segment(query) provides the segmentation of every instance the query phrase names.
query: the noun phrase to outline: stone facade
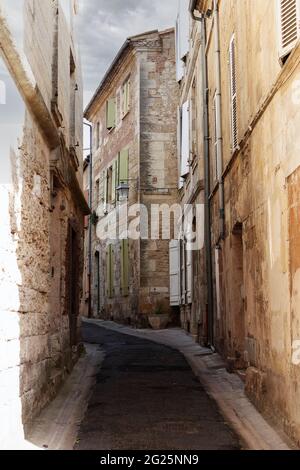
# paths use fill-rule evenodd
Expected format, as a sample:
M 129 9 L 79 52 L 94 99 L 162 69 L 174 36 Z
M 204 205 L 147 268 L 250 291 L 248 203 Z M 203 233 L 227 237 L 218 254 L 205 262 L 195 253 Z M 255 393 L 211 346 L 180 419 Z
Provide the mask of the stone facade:
M 206 53 L 208 84 L 208 100 L 211 173 L 210 178 L 211 194 L 210 198 L 212 242 L 211 246 L 214 290 L 213 320 L 214 326 L 214 345 L 228 360 L 229 369 L 243 369 L 247 392 L 259 409 L 278 422 L 299 445 L 300 441 L 300 418 L 299 395 L 300 378 L 299 355 L 299 287 L 299 239 L 298 230 L 299 208 L 299 155 L 300 139 L 298 130 L 300 117 L 299 111 L 300 47 L 296 37 L 291 47 L 283 49 L 281 45 L 280 19 L 278 14 L 280 3 L 276 1 L 240 0 L 208 1 L 190 1 L 196 16 L 204 12 L 209 12 L 205 20 L 207 34 Z M 220 93 L 221 133 L 222 167 L 215 171 L 214 162 L 216 148 L 215 130 L 216 94 Z M 218 82 L 218 50 L 220 54 L 220 89 Z M 225 231 L 221 231 L 223 214 L 225 218 Z M 297 2 L 291 1 L 289 7 L 291 12 Z M 283 9 L 290 2 L 281 2 Z M 203 113 L 201 106 L 198 113 Z
M 76 48 L 74 28 L 76 5 L 74 1 L 27 1 L 15 3 L 0 0 L 0 78 L 3 92 L 0 106 L 1 162 L 0 198 L 1 202 L 0 271 L 0 448 L 16 448 L 30 422 L 53 397 L 76 359 L 79 339 L 77 318 L 82 287 L 81 276 L 83 264 L 81 254 L 83 235 L 83 215 L 89 211 L 81 189 L 82 177 L 82 90 L 80 64 Z
M 175 37 L 173 29 L 160 32 L 154 31 L 130 38 L 126 42 L 102 82 L 84 115 L 93 123 L 94 133 L 93 174 L 93 207 L 98 219 L 93 231 L 93 315 L 122 321 L 134 324 L 147 325 L 147 315 L 154 311 L 156 304 L 169 313 L 169 277 L 168 240 L 157 239 L 153 240 L 146 239 L 145 232 L 149 221 L 142 219 L 141 228 L 144 233 L 142 239 L 119 234 L 114 237 L 115 223 L 114 216 L 117 211 L 122 222 L 126 207 L 132 208 L 136 204 L 143 204 L 148 210 L 152 204 L 173 204 L 177 197 L 176 134 L 176 114 L 178 95 L 178 87 L 175 77 Z M 117 187 L 122 182 L 129 185 L 129 195 L 128 204 L 118 200 Z M 115 123 L 108 129 L 108 108 L 115 99 Z M 106 228 L 106 240 L 101 239 L 100 232 Z M 129 223 L 133 223 L 136 215 L 129 213 Z
M 183 215 L 186 211 L 185 207 L 190 206 L 188 213 L 191 218 L 197 242 L 196 248 L 190 251 L 184 232 L 180 238 L 178 249 L 178 256 L 180 260 L 180 270 L 178 274 L 180 287 L 177 304 L 180 309 L 181 324 L 196 340 L 203 344 L 207 343 L 207 304 L 206 281 L 204 235 L 204 204 L 205 200 L 204 187 L 205 170 L 204 166 L 203 123 L 203 97 L 202 62 L 200 42 L 200 29 L 199 24 L 190 20 L 187 0 L 183 0 L 180 4 L 177 27 L 177 31 L 186 31 L 186 37 L 182 37 L 182 32 L 178 39 L 176 47 L 177 51 L 177 79 L 180 85 L 180 98 L 178 118 L 178 154 L 180 178 L 179 183 L 179 198 Z M 185 136 L 185 126 L 188 122 L 188 132 Z

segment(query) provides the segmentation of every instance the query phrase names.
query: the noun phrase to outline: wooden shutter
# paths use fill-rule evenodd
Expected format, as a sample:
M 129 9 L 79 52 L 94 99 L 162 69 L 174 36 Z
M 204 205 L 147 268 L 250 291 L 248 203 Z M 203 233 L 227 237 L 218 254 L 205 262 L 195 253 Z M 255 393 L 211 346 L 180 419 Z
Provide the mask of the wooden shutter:
M 130 80 L 127 80 L 123 86 L 123 116 L 125 116 L 128 112 L 130 108 Z
M 296 43 L 300 36 L 300 0 L 278 0 L 279 8 L 279 24 L 280 46 L 280 58 L 284 58 L 294 47 Z
M 111 283 L 110 281 L 111 288 L 110 297 L 112 298 L 114 295 L 115 290 L 114 287 L 114 275 L 115 269 L 114 271 L 115 265 L 115 263 L 113 246 L 111 244 L 110 253 L 110 275 Z
M 186 249 L 186 300 L 187 304 L 191 304 L 192 303 L 193 295 L 193 271 L 192 267 L 193 255 L 193 251 L 190 249 Z
M 128 239 L 122 239 L 121 242 L 121 283 L 122 295 L 124 296 L 128 296 L 129 292 L 129 243 Z
M 233 35 L 230 42 L 229 53 L 230 75 L 230 86 L 231 108 L 231 114 L 232 144 L 232 151 L 236 150 L 238 146 L 238 136 L 237 113 L 237 88 L 236 65 L 236 50 L 235 35 Z
M 111 294 L 111 278 L 110 269 L 111 263 L 110 265 L 111 253 L 111 245 L 108 245 L 106 253 L 106 294 L 109 299 L 111 297 L 110 292 Z
M 189 118 L 189 103 L 188 101 L 183 104 L 182 110 L 181 127 L 181 177 L 186 176 L 189 172 L 189 165 L 190 141 Z
M 108 298 L 112 298 L 114 293 L 114 255 L 113 248 L 112 244 L 109 244 L 107 248 L 106 257 L 106 276 L 107 296 Z
M 107 212 L 108 194 L 107 195 L 108 187 L 108 170 L 105 170 L 103 173 L 103 210 L 105 214 Z
M 113 204 L 116 200 L 116 194 L 117 176 L 117 172 L 118 162 L 116 159 L 113 163 L 112 168 L 112 175 L 111 194 L 111 200 Z
M 181 297 L 181 304 L 184 305 L 186 304 L 186 259 L 185 241 L 181 239 L 180 244 L 180 253 L 181 273 L 181 287 L 180 291 Z
M 181 304 L 180 297 L 180 241 L 176 240 L 171 240 L 169 247 L 169 255 L 170 277 L 170 306 L 178 306 Z
M 116 121 L 116 99 L 114 98 L 107 100 L 106 118 L 107 122 L 107 129 L 109 129 L 109 130 L 115 127 Z
M 124 183 L 128 182 L 129 176 L 129 151 L 128 149 L 124 149 L 120 152 L 119 157 L 119 184 L 123 182 Z

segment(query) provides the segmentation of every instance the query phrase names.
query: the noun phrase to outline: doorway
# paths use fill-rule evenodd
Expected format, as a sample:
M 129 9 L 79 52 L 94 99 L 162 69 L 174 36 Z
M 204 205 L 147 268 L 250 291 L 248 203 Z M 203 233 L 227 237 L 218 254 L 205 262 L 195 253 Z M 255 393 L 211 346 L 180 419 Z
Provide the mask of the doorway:
M 231 291 L 230 326 L 230 330 L 229 332 L 231 348 L 231 354 L 242 363 L 245 349 L 245 305 L 244 282 L 244 259 L 243 236 L 243 223 L 236 223 L 232 232 L 232 242 L 231 246 L 232 254 L 231 258 L 232 262 Z
M 68 294 L 69 306 L 68 311 L 69 317 L 70 343 L 71 347 L 77 344 L 77 320 L 79 312 L 79 303 L 78 268 L 78 247 L 77 234 L 71 223 L 69 223 L 69 232 L 67 248 L 68 262 Z

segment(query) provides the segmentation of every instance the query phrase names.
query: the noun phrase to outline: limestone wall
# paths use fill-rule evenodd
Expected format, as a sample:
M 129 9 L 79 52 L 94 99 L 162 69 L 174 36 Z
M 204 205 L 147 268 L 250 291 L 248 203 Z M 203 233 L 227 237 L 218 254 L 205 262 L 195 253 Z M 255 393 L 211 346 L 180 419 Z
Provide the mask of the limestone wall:
M 72 163 L 68 141 L 71 135 L 69 127 L 65 130 L 69 137 L 63 140 L 52 110 L 53 84 L 52 79 L 57 64 L 54 60 L 56 49 L 54 40 L 56 28 L 56 2 L 28 1 L 25 10 L 18 10 L 19 17 L 14 18 L 23 28 L 23 41 L 14 36 L 9 26 L 15 3 L 6 3 L 6 10 L 0 10 L 1 44 L 6 62 L 0 58 L 0 73 L 6 88 L 6 99 L 0 108 L 0 134 L 1 165 L 0 198 L 1 204 L 0 275 L 0 448 L 16 448 L 31 421 L 54 396 L 66 375 L 70 371 L 77 356 L 78 328 L 77 314 L 81 287 L 82 260 L 80 253 L 82 244 L 83 214 L 88 212 L 80 186 L 80 176 Z M 62 105 L 66 122 L 70 120 L 70 102 L 67 95 Z M 70 68 L 61 76 L 66 88 L 70 89 Z M 61 35 L 71 43 L 70 30 L 63 29 Z M 72 279 L 74 287 L 72 304 L 69 286 Z M 69 48 L 65 56 L 65 63 L 70 64 Z M 82 123 L 76 130 L 78 136 L 82 135 Z M 76 263 L 71 261 L 70 251 L 76 256 Z M 72 245 L 70 239 L 70 226 L 73 231 Z M 77 77 L 80 84 L 80 68 Z

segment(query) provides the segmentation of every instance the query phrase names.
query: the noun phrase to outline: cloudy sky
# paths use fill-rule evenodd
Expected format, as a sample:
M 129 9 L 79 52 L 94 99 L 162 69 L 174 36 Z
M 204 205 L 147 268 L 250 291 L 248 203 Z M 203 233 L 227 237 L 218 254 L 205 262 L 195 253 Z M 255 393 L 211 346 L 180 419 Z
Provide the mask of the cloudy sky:
M 84 100 L 86 105 L 96 89 L 109 65 L 127 37 L 154 29 L 164 29 L 175 25 L 177 13 L 178 0 L 80 0 L 79 28 L 82 62 L 84 78 Z

